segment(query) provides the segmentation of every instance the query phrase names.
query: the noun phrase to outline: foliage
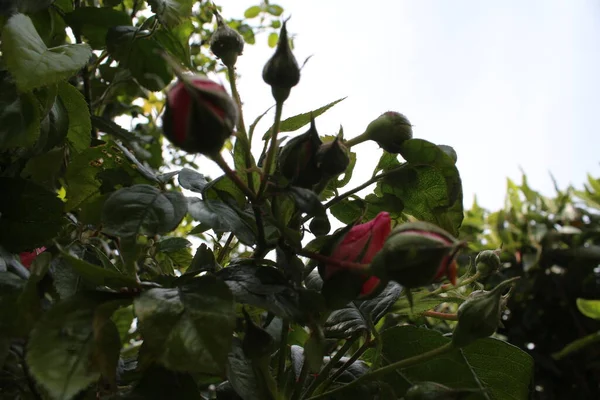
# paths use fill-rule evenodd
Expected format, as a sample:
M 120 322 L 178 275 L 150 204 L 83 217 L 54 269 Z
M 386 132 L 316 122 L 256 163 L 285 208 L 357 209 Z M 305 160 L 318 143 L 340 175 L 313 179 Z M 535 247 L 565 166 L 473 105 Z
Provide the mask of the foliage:
M 556 232 L 554 216 L 538 214 L 539 231 L 528 223 L 529 203 L 560 216 L 570 196 L 562 193 L 552 206 L 528 188 L 526 204 L 511 188 L 511 204 L 505 213 L 488 216 L 486 224 L 499 224 L 509 215 L 509 230 L 486 232 L 483 209 L 473 208 L 463 224 L 462 188 L 454 150 L 408 134 L 409 120 L 402 116 L 401 138 L 382 126 L 375 137 L 318 134 L 315 119 L 344 99 L 319 102 L 312 110 L 281 121 L 283 105 L 300 74 L 279 6 L 265 1 L 247 8 L 243 18 L 224 21 L 230 28 L 221 37 L 236 45 L 234 58 L 223 43 L 209 40 L 221 18 L 217 6 L 185 0 L 61 0 L 49 1 L 11 0 L 0 6 L 0 392 L 3 398 L 202 399 L 395 399 L 431 386 L 476 399 L 526 398 L 531 389 L 533 362 L 527 353 L 489 334 L 497 328 L 507 294 L 486 309 L 486 334 L 473 331 L 458 345 L 447 335 L 463 323 L 451 309 L 462 303 L 477 304 L 478 279 L 501 289 L 497 280 L 469 270 L 454 283 L 457 254 L 469 243 L 473 251 L 504 243 L 503 254 L 535 250 L 538 257 L 525 270 L 544 271 L 554 264 L 578 262 L 575 284 L 585 283 L 596 257 L 594 230 Z M 258 33 L 266 33 L 268 45 L 277 48 L 264 73 L 276 100 L 274 123 L 261 134 L 255 134 L 265 113 L 246 126 L 234 63 L 242 48 L 238 33 L 248 45 L 254 44 Z M 227 136 L 222 151 L 201 151 L 224 172 L 215 178 L 200 173 L 196 158 L 164 142 L 164 122 L 178 124 L 168 140 L 193 138 L 198 144 L 215 134 Z M 370 180 L 347 190 L 357 159 L 355 147 L 366 140 L 388 141 Z M 502 332 L 520 346 L 524 338 L 509 330 L 528 304 L 527 287 L 516 290 L 513 313 Z M 232 94 L 204 79 L 203 83 L 212 90 L 197 91 L 187 71 L 197 74 L 227 74 Z M 175 86 L 180 91 L 175 113 L 162 112 Z M 239 116 L 234 133 L 232 123 L 223 124 L 223 103 Z M 278 133 L 299 131 L 310 125 L 309 131 L 285 143 Z M 592 207 L 600 201 L 594 189 L 579 196 Z M 226 68 L 209 50 L 209 43 L 228 57 Z M 597 313 L 597 304 L 579 301 L 584 313 Z M 192 113 L 200 111 L 212 116 L 210 128 Z M 577 296 L 592 301 L 597 293 L 576 289 Z M 370 259 L 393 249 L 371 269 Z M 332 217 L 345 226 L 330 234 Z M 120 126 L 123 119 L 133 120 L 131 131 Z M 373 186 L 373 193 L 363 197 L 356 193 Z M 225 151 L 233 159 L 233 169 L 222 156 Z M 440 281 L 451 272 L 454 285 Z M 402 287 L 399 277 L 418 284 Z M 192 252 L 192 237 L 202 243 Z M 389 234 L 398 225 L 404 235 Z M 598 219 L 586 211 L 589 224 Z M 377 282 L 360 293 L 365 282 Z
M 481 281 L 488 287 L 507 277 L 520 277 L 503 318 L 504 327 L 498 333 L 531 355 L 535 362 L 535 377 L 536 397 L 542 399 L 583 398 L 597 398 L 600 394 L 597 381 L 600 370 L 597 363 L 598 349 L 592 345 L 598 341 L 600 326 L 598 319 L 600 244 L 598 233 L 600 218 L 600 181 L 589 176 L 584 190 L 556 188 L 556 194 L 550 197 L 544 196 L 530 187 L 526 175 L 523 175 L 521 185 L 508 179 L 506 203 L 503 209 L 491 213 L 474 204 L 472 208 L 466 211 L 461 233 L 461 237 L 469 241 L 474 252 L 487 248 L 495 249 L 502 247 L 500 272 Z

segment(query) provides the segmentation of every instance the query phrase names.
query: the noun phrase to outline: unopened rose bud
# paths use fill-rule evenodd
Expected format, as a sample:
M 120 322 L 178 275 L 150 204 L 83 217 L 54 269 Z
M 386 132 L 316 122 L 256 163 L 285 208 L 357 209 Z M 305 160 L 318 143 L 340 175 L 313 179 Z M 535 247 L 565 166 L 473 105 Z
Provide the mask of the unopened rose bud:
M 491 274 L 496 272 L 500 269 L 501 263 L 500 259 L 496 251 L 489 250 L 485 250 L 480 252 L 477 256 L 475 260 L 476 268 L 477 272 L 483 277 L 485 277 Z
M 458 157 L 457 153 L 456 152 L 453 147 L 446 145 L 438 145 L 438 147 L 448 155 L 454 162 L 456 164 Z
M 222 17 L 215 11 L 214 13 L 217 20 L 217 29 L 213 34 L 210 41 L 210 50 L 219 58 L 220 58 L 227 67 L 231 68 L 235 65 L 238 56 L 242 54 L 244 46 L 244 41 L 241 35 L 236 31 L 230 27 L 224 22 Z
M 163 133 L 171 143 L 190 153 L 199 153 L 207 155 L 218 153 L 232 133 L 239 116 L 239 112 L 235 103 L 223 86 L 200 75 L 183 76 L 183 80 L 179 80 L 168 92 L 165 110 L 162 120 L 163 124 Z
M 284 22 L 281 29 L 276 50 L 274 54 L 265 65 L 263 69 L 263 80 L 271 86 L 273 96 L 277 102 L 283 102 L 288 98 L 292 87 L 296 86 L 300 79 L 300 69 L 296 60 L 291 50 L 288 39 L 286 22 Z
M 407 140 L 412 139 L 412 126 L 409 121 L 404 115 L 397 112 L 389 111 L 383 114 L 368 125 L 365 132 L 365 136 L 370 140 L 377 142 L 381 148 L 390 153 L 396 154 L 400 152 L 402 144 Z
M 306 188 L 310 188 L 320 180 L 321 176 L 317 165 L 315 156 L 322 143 L 315 126 L 313 118 L 309 130 L 303 134 L 289 141 L 281 150 L 278 160 L 279 170 L 284 177 L 289 180 L 292 185 Z
M 316 154 L 316 163 L 320 171 L 329 176 L 336 176 L 345 172 L 350 162 L 349 150 L 347 148 L 338 137 L 331 142 L 325 143 L 320 146 Z
M 458 347 L 463 347 L 478 339 L 485 338 L 490 336 L 495 333 L 501 322 L 501 316 L 506 306 L 510 293 L 504 296 L 502 295 L 506 288 L 519 278 L 512 278 L 501 283 L 490 291 L 485 291 L 481 290 L 472 292 L 465 302 L 460 305 L 457 312 L 458 318 L 458 323 L 455 328 L 452 338 L 453 344 Z
M 442 229 L 432 224 L 424 222 L 417 222 L 404 224 L 394 229 L 387 239 L 382 249 L 374 258 L 371 264 L 372 273 L 379 277 L 395 281 L 407 288 L 413 288 L 428 285 L 447 276 L 454 285 L 456 281 L 457 269 L 455 259 L 458 249 L 464 245 Z

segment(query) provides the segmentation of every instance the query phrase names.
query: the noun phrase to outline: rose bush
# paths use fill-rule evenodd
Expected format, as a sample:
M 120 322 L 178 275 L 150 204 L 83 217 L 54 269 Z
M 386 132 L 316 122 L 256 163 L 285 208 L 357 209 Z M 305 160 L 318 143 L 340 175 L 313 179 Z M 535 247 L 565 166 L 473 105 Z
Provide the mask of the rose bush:
M 453 148 L 415 137 L 406 116 L 388 111 L 371 123 L 363 134 L 348 140 L 343 133 L 359 131 L 348 125 L 336 132 L 317 132 L 316 120 L 343 99 L 328 102 L 283 119 L 285 103 L 301 79 L 282 7 L 266 1 L 247 9 L 243 19 L 226 19 L 214 4 L 179 1 L 11 1 L 0 7 L 0 212 L 0 397 L 14 399 L 183 399 L 306 400 L 350 398 L 364 400 L 471 393 L 497 398 L 526 398 L 531 380 L 532 358 L 498 338 L 488 338 L 499 325 L 511 280 L 487 289 L 485 297 L 469 296 L 483 276 L 457 255 L 467 243 L 457 239 L 464 218 L 461 180 Z M 265 32 L 274 53 L 263 68 L 262 80 L 271 87 L 275 104 L 247 125 L 235 65 L 243 50 Z M 371 178 L 354 186 L 353 172 L 364 156 L 357 147 L 366 140 L 375 140 L 381 147 Z M 227 73 L 228 88 L 205 77 L 209 73 Z M 206 162 L 215 162 L 221 172 L 206 176 Z M 495 265 L 485 270 L 488 280 L 500 272 Z M 485 254 L 477 259 L 480 264 L 493 262 Z M 118 124 L 131 120 L 131 130 Z

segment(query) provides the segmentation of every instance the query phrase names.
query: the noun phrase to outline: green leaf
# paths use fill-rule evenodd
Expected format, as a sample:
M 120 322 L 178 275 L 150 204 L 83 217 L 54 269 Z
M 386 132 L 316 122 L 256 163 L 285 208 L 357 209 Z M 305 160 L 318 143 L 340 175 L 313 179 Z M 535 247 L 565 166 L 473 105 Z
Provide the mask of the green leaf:
M 452 158 L 436 145 L 421 139 L 409 139 L 402 144 L 401 154 L 413 168 L 416 174 L 416 178 L 403 176 L 410 181 L 404 187 L 402 180 L 395 175 L 386 180 L 389 184 L 391 179 L 398 179 L 398 184 L 393 186 L 402 193 L 394 193 L 403 200 L 407 213 L 420 219 L 435 223 L 453 235 L 457 235 L 463 219 L 462 192 L 462 186 L 460 176 Z
M 58 180 L 61 176 L 65 161 L 65 148 L 55 148 L 51 150 L 34 157 L 30 158 L 25 167 L 21 173 L 21 177 L 38 184 L 49 190 L 54 190 Z
M 173 75 L 166 63 L 164 59 L 156 53 L 164 48 L 154 36 L 143 35 L 139 33 L 137 27 L 125 26 L 116 26 L 109 29 L 106 39 L 108 53 L 117 61 L 121 67 L 127 68 L 140 84 L 151 91 L 159 91 L 166 87 L 173 80 Z
M 86 64 L 92 55 L 91 48 L 86 44 L 70 44 L 48 49 L 35 29 L 30 18 L 22 14 L 15 14 L 9 19 L 4 27 L 1 35 L 3 59 L 9 72 L 14 76 L 19 90 L 25 92 L 35 88 L 58 82 L 74 75 Z
M 595 319 L 600 321 L 600 300 L 588 300 L 581 298 L 577 298 L 576 303 L 579 311 L 587 317 Z
M 194 31 L 194 26 L 190 20 L 186 20 L 173 28 L 169 29 L 160 29 L 155 32 L 154 37 L 159 44 L 184 65 L 192 69 L 190 54 L 189 38 Z
M 176 252 L 180 250 L 189 248 L 192 244 L 187 239 L 179 237 L 163 237 L 157 244 L 157 251 L 162 252 Z
M 209 227 L 217 233 L 233 232 L 241 243 L 251 246 L 255 244 L 256 238 L 255 227 L 252 226 L 244 219 L 230 206 L 219 200 L 208 200 L 204 201 L 198 198 L 188 198 L 188 210 L 192 218 Z
M 29 250 L 46 244 L 58 234 L 63 224 L 63 204 L 56 194 L 51 192 L 36 184 L 25 180 L 0 177 L 0 193 L 5 194 L 0 197 L 0 244 L 9 251 L 16 253 Z
M 194 3 L 194 0 L 147 0 L 148 4 L 150 5 L 151 9 L 157 16 L 161 24 L 171 28 L 177 25 L 185 18 L 191 16 L 192 7 Z
M 76 34 L 78 32 L 88 39 L 88 43 L 95 49 L 100 49 L 105 47 L 105 41 L 108 30 L 113 26 L 126 25 L 131 25 L 131 20 L 128 14 L 122 11 L 107 7 L 80 7 L 69 13 L 65 14 L 65 20 L 71 27 Z
M 187 205 L 185 197 L 179 192 L 163 192 L 153 186 L 142 184 L 120 189 L 108 198 L 104 204 L 102 218 L 104 224 L 103 231 L 116 236 L 129 237 L 139 234 L 152 235 L 169 232 L 177 227 L 187 212 Z
M 174 372 L 156 365 L 152 365 L 151 367 L 144 371 L 144 375 L 136 384 L 131 393 L 131 396 L 122 400 L 139 400 L 143 399 L 154 400 L 168 399 L 171 398 L 179 400 L 197 400 L 202 398 L 201 394 L 193 377 L 189 374 Z
M 324 326 L 326 336 L 340 339 L 349 337 L 356 332 L 371 332 L 380 319 L 383 318 L 402 293 L 402 287 L 398 284 L 391 281 L 379 295 L 372 299 L 364 301 L 353 301 L 349 303 L 344 307 L 333 311 L 329 316 Z
M 40 123 L 42 116 L 36 98 L 33 93 L 18 93 L 16 86 L 12 81 L 8 73 L 0 71 L 0 149 L 9 149 L 17 147 L 30 147 L 34 145 L 40 135 Z
M 225 282 L 233 293 L 237 302 L 253 305 L 267 310 L 280 317 L 297 321 L 305 319 L 305 314 L 300 307 L 300 297 L 297 291 L 295 291 L 281 272 L 274 268 L 266 266 L 244 265 L 235 265 L 224 268 L 217 272 L 217 276 Z
M 234 338 L 233 345 L 228 357 L 227 368 L 227 379 L 237 394 L 243 394 L 243 400 L 258 400 L 273 399 L 266 386 L 261 378 L 260 370 L 254 366 L 252 361 L 244 353 L 241 342 L 238 338 Z
M 270 48 L 274 48 L 277 44 L 279 39 L 279 34 L 276 32 L 271 32 L 268 37 L 268 45 Z
M 145 183 L 149 181 L 140 176 L 139 171 L 133 168 L 120 148 L 111 141 L 103 145 L 89 148 L 74 156 L 68 166 L 65 178 L 67 185 L 67 200 L 66 209 L 69 211 L 86 204 L 90 204 L 98 200 L 102 194 L 111 192 L 120 186 L 129 186 L 135 183 Z
M 262 10 L 260 6 L 252 6 L 247 9 L 246 9 L 244 13 L 244 17 L 248 19 L 254 18 L 258 16 Z
M 139 284 L 134 277 L 131 277 L 120 273 L 114 270 L 107 269 L 87 262 L 64 252 L 62 252 L 62 257 L 73 270 L 85 281 L 95 286 L 106 286 L 113 289 L 130 288 L 138 288 Z
M 280 128 L 280 132 L 288 132 L 295 131 L 301 128 L 310 123 L 311 119 L 311 113 L 313 118 L 317 117 L 324 113 L 339 102 L 343 101 L 347 97 L 344 97 L 319 108 L 315 110 L 300 114 L 286 119 L 281 121 Z M 261 140 L 265 140 L 271 137 L 273 127 L 271 127 L 265 134 Z
M 481 389 L 491 395 L 483 398 L 506 399 L 519 399 L 528 398 L 528 387 L 532 377 L 533 362 L 530 356 L 512 345 L 490 338 L 477 341 L 462 349 L 458 349 L 402 370 L 401 374 L 391 373 L 384 376 L 383 380 L 393 387 L 397 395 L 402 395 L 411 386 L 411 382 L 433 381 L 454 388 L 468 388 Z M 383 331 L 381 337 L 383 344 L 382 354 L 386 364 L 413 357 L 447 344 L 451 339 L 443 336 L 437 331 L 411 326 L 398 326 Z
M 198 193 L 203 193 L 205 188 L 209 183 L 205 176 L 195 171 L 188 168 L 183 168 L 180 172 L 178 176 L 178 180 L 180 185 L 185 189 Z
M 69 126 L 67 135 L 67 139 L 72 149 L 77 153 L 82 152 L 90 146 L 91 134 L 91 123 L 89 109 L 83 95 L 73 86 L 65 82 L 61 82 L 58 86 L 58 94 L 68 114 Z
M 271 4 L 267 6 L 267 12 L 274 16 L 280 16 L 283 12 L 284 11 L 282 7 L 278 5 L 272 4 Z
M 220 374 L 224 372 L 228 353 L 230 348 L 235 321 L 233 298 L 230 291 L 224 283 L 212 276 L 206 276 L 196 279 L 190 284 L 174 289 L 151 289 L 142 293 L 134 302 L 135 313 L 139 321 L 139 328 L 144 339 L 144 343 L 161 364 L 174 371 L 187 371 L 208 374 Z
M 105 356 L 110 357 L 112 352 L 118 354 L 119 348 L 108 349 L 104 346 L 103 341 L 94 330 L 94 323 L 96 316 L 96 309 L 107 299 L 108 295 L 95 295 L 93 296 L 77 296 L 57 304 L 45 313 L 32 332 L 28 344 L 27 363 L 33 376 L 54 398 L 71 399 L 80 391 L 99 378 L 101 373 L 100 367 L 94 360 L 97 352 L 106 351 Z
M 4 270 L 0 272 L 0 332 L 2 336 L 11 336 L 18 332 L 19 318 L 19 298 L 26 283 L 25 280 L 10 272 Z

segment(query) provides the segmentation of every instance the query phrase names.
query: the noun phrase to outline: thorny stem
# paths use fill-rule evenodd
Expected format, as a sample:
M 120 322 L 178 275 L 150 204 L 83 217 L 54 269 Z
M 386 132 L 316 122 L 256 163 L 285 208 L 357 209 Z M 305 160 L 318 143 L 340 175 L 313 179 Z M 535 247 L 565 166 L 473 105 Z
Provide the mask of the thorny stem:
M 283 387 L 284 381 L 284 376 L 287 354 L 287 345 L 289 330 L 289 322 L 283 319 L 280 338 L 280 342 L 278 358 L 277 381 L 279 387 Z
M 211 158 L 223 171 L 248 198 L 251 202 L 256 201 L 256 197 L 254 193 L 250 189 L 239 177 L 235 171 L 233 171 L 225 161 L 220 153 L 216 152 L 218 153 L 212 155 Z
M 448 291 L 451 290 L 468 285 L 478 280 L 481 276 L 482 275 L 478 272 L 477 271 L 474 275 L 461 281 L 455 286 L 451 284 L 446 284 L 442 285 L 438 288 L 430 293 L 429 296 L 437 295 Z
M 323 381 L 327 378 L 331 370 L 348 351 L 360 336 L 361 335 L 354 335 L 346 340 L 344 344 L 321 370 L 318 375 L 308 388 L 303 397 L 305 398 L 311 396 L 315 389 L 320 386 Z
M 333 390 L 312 397 L 307 400 L 313 400 L 330 398 L 331 395 L 338 393 L 359 385 L 366 381 L 374 379 L 398 369 L 402 369 L 421 363 L 425 362 L 443 354 L 447 353 L 455 349 L 451 341 L 439 347 L 413 357 L 404 359 L 363 375 L 346 385 L 341 386 Z
M 457 321 L 459 316 L 455 313 L 444 313 L 431 310 L 428 311 L 426 311 L 421 315 L 428 317 L 430 317 L 443 320 L 453 321 Z
M 321 254 L 303 250 L 301 249 L 296 251 L 297 254 L 317 261 L 324 262 L 328 264 L 335 265 L 341 268 L 352 270 L 356 270 L 365 271 L 369 269 L 369 264 L 364 264 L 345 261 L 338 260 Z
M 364 133 L 351 139 L 344 141 L 344 145 L 348 148 L 366 141 L 369 138 L 366 136 L 366 132 Z
M 229 245 L 230 247 L 234 234 L 230 233 L 227 238 L 225 243 L 222 248 L 216 260 L 218 264 L 222 263 L 226 255 L 229 250 Z
M 335 373 L 330 376 L 320 385 L 316 388 L 317 390 L 323 387 L 320 391 L 325 390 L 340 376 L 355 362 L 357 361 L 359 357 L 363 355 L 368 348 L 372 347 L 372 343 L 369 337 L 365 342 L 339 369 L 337 369 Z
M 277 139 L 279 132 L 282 112 L 283 106 L 283 102 L 277 102 L 276 106 L 274 124 L 272 128 L 271 135 L 271 141 L 270 145 L 263 168 L 263 176 L 257 196 L 260 200 L 263 195 L 270 177 L 271 168 L 277 151 Z

